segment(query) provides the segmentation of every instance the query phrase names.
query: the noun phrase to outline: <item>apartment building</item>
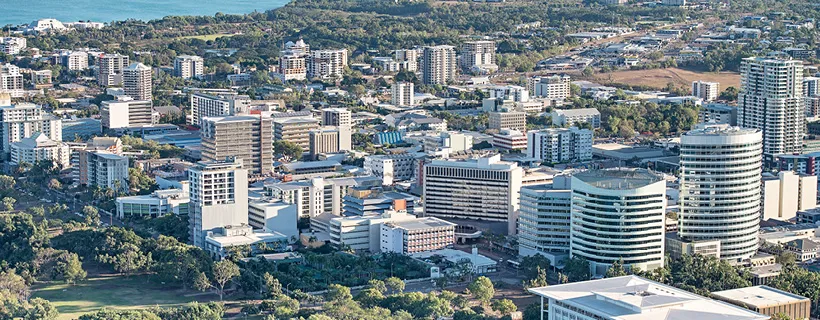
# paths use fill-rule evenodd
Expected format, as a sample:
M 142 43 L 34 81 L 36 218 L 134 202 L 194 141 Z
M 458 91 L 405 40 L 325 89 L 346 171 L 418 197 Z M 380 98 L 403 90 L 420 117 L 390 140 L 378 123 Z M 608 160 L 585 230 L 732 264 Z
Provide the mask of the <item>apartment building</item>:
M 593 132 L 588 129 L 580 129 L 576 127 L 568 128 L 554 128 L 537 131 L 531 131 L 527 133 L 527 155 L 532 158 L 539 159 L 549 163 L 562 163 L 569 162 L 588 161 L 592 159 L 592 150 Z
M 555 265 L 569 257 L 570 245 L 571 207 L 572 201 L 570 186 L 570 178 L 566 176 L 555 176 L 552 183 L 527 186 L 522 187 L 520 193 L 520 210 L 518 223 L 519 255 L 524 256 L 531 256 L 539 254 L 547 258 Z
M 512 85 L 506 86 L 497 86 L 487 89 L 490 99 L 500 99 L 501 101 L 524 102 L 528 102 L 530 97 L 529 92 L 525 87 L 518 86 Z
M 50 161 L 59 168 L 64 169 L 70 168 L 70 151 L 68 145 L 60 141 L 56 141 L 52 140 L 42 133 L 37 132 L 32 136 L 11 144 L 10 161 L 10 165 L 19 165 L 22 163 L 35 164 L 39 161 Z
M 552 100 L 564 100 L 571 96 L 570 84 L 571 78 L 566 75 L 552 75 L 554 76 L 542 77 L 535 77 L 528 79 L 527 88 L 532 97 L 544 98 Z
M 86 151 L 81 155 L 80 178 L 80 184 L 88 186 L 99 186 L 102 188 L 109 188 L 119 191 L 126 191 L 129 186 L 129 175 L 128 171 L 129 165 L 129 159 L 125 157 L 106 151 Z
M 151 100 L 132 100 L 129 98 L 119 100 L 103 101 L 100 108 L 101 122 L 103 128 L 108 129 L 122 129 L 131 127 L 148 126 L 155 124 L 155 118 Z
M 88 69 L 89 64 L 88 53 L 79 51 L 62 51 L 57 57 L 58 63 L 70 71 L 79 71 Z
M 309 53 L 307 64 L 307 76 L 310 78 L 315 78 L 324 79 L 337 78 L 341 79 L 344 73 L 344 69 L 348 63 L 348 53 L 347 49 L 338 49 L 336 50 L 317 50 Z
M 516 130 L 522 132 L 526 132 L 526 113 L 517 111 L 511 111 L 507 112 L 493 112 L 489 113 L 489 129 L 497 129 L 495 130 L 509 129 Z
M 765 173 L 762 178 L 762 193 L 761 198 L 762 220 L 767 220 L 771 219 L 783 221 L 791 221 L 795 219 L 798 211 L 804 211 L 817 208 L 817 193 L 818 177 L 814 175 L 797 175 L 790 171 L 780 171 L 776 175 L 769 173 Z
M 693 96 L 700 98 L 705 102 L 713 101 L 718 99 L 720 92 L 720 85 L 718 82 L 696 81 L 692 81 L 692 88 L 691 92 Z
M 97 73 L 97 81 L 100 86 L 108 87 L 115 86 L 119 86 L 123 84 L 123 70 L 129 66 L 129 57 L 124 55 L 116 54 L 102 54 L 96 59 Z
M 27 42 L 26 38 L 18 37 L 0 37 L 0 52 L 9 55 L 18 55 L 21 51 L 25 50 L 27 46 Z
M 251 100 L 249 96 L 245 95 L 239 95 L 235 93 L 231 93 L 211 94 L 199 92 L 194 92 L 191 96 L 191 112 L 192 110 L 191 124 L 201 126 L 202 119 L 206 117 L 214 117 L 236 115 L 247 113 L 250 108 Z
M 418 71 L 419 52 L 414 49 L 403 49 L 394 51 L 393 59 L 398 65 L 398 69 L 403 71 L 414 72 Z
M 174 63 L 174 76 L 179 77 L 186 79 L 199 78 L 204 74 L 204 61 L 202 57 L 189 55 L 182 55 L 175 58 Z
M 429 85 L 445 85 L 456 79 L 456 55 L 454 46 L 442 45 L 437 46 L 432 46 L 424 47 L 422 57 L 422 83 Z
M 551 112 L 551 116 L 553 124 L 563 127 L 568 126 L 576 126 L 580 124 L 588 123 L 593 129 L 598 129 L 601 125 L 601 113 L 595 108 L 583 108 L 581 109 L 571 109 L 565 110 L 555 109 Z
M 352 150 L 351 134 L 351 130 L 349 126 L 340 126 L 338 127 L 323 127 L 309 131 L 309 153 L 312 159 L 316 160 L 320 154 L 329 153 L 337 153 Z
M 123 79 L 123 88 L 126 95 L 136 100 L 152 101 L 152 69 L 149 67 L 141 63 L 135 63 L 123 69 L 122 73 Z
M 202 119 L 202 127 L 200 131 L 202 142 L 202 160 L 214 161 L 231 157 L 241 160 L 244 169 L 253 174 L 269 174 L 273 169 L 273 132 L 271 119 L 258 116 L 225 116 L 223 117 L 207 117 Z
M 304 150 L 309 150 L 310 146 L 310 131 L 314 130 L 319 128 L 319 121 L 311 118 L 286 118 L 282 119 L 274 119 L 273 123 L 274 131 L 274 140 L 281 140 L 288 141 L 300 146 Z
M 278 76 L 283 82 L 291 80 L 307 80 L 307 61 L 305 56 L 297 54 L 288 53 L 282 55 L 279 59 Z
M 510 151 L 513 150 L 527 150 L 527 143 L 528 139 L 526 135 L 520 131 L 511 129 L 502 129 L 497 133 L 493 135 L 492 145 L 500 150 Z
M 0 94 L 6 93 L 7 94 L 14 98 L 18 98 L 23 97 L 25 91 L 24 88 L 24 76 L 20 72 L 20 68 L 9 63 L 7 63 L 0 65 Z
M 47 112 L 43 111 L 41 107 L 33 104 L 20 103 L 15 105 L 0 106 L 0 150 L 3 154 L 3 158 L 7 158 L 11 151 L 11 144 L 33 136 L 38 132 L 42 133 L 51 140 L 58 141 L 62 141 L 62 121 Z M 0 104 L 5 104 L 3 101 L 2 94 L 0 94 Z
M 391 103 L 396 106 L 415 106 L 414 89 L 414 84 L 411 82 L 395 82 L 391 88 Z
M 394 184 L 395 182 L 411 180 L 415 178 L 422 158 L 424 157 L 424 153 L 403 153 L 401 154 L 375 155 L 365 156 L 364 162 L 363 166 L 366 174 L 375 176 L 380 178 L 383 185 L 389 186 Z
M 322 110 L 322 120 L 321 124 L 324 126 L 352 126 L 352 116 L 351 112 L 347 109 L 343 108 L 327 108 Z
M 248 225 L 248 170 L 242 168 L 242 160 L 230 159 L 226 159 L 218 161 L 202 161 L 187 169 L 186 173 L 190 186 L 189 225 L 192 245 L 204 248 L 206 237 L 211 233 L 217 232 L 219 228 L 236 225 Z
M 468 41 L 463 44 L 461 52 L 461 64 L 463 69 L 470 72 L 483 73 L 488 73 L 498 71 L 498 66 L 496 63 L 496 45 L 494 41 Z
M 349 187 L 358 186 L 379 186 L 379 179 L 371 176 L 348 178 L 335 178 L 331 179 L 317 178 L 307 180 L 268 184 L 264 185 L 264 190 L 265 194 L 277 200 L 287 203 L 296 205 L 299 213 L 300 217 L 315 217 L 324 213 L 328 213 L 334 215 L 340 215 L 343 211 L 342 198 L 347 195 Z

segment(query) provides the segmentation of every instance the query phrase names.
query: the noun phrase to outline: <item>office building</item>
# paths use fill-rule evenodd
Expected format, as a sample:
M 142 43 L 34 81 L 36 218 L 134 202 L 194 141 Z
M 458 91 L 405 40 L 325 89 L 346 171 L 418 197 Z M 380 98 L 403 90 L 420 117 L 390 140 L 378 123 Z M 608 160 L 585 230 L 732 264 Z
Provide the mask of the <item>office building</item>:
M 129 165 L 129 159 L 125 157 L 106 151 L 86 151 L 81 155 L 80 178 L 80 184 L 88 186 L 98 186 L 102 188 L 109 188 L 119 191 L 124 191 L 128 190 L 129 184 L 129 175 L 128 171 Z
M 200 131 L 202 142 L 202 160 L 214 161 L 231 157 L 241 160 L 242 167 L 252 174 L 269 174 L 273 169 L 273 136 L 272 121 L 266 117 L 254 116 L 241 116 L 207 117 L 202 119 L 202 127 Z
M 803 211 L 814 209 L 817 205 L 817 191 L 818 177 L 814 175 L 797 175 L 790 171 L 782 171 L 774 175 L 770 173 L 764 174 L 762 180 L 762 220 L 766 220 L 773 219 L 783 221 L 790 221 L 795 219 L 798 211 Z
M 415 214 L 415 198 L 411 195 L 399 192 L 388 191 L 384 192 L 381 186 L 352 186 L 347 190 L 347 194 L 342 199 L 342 215 L 347 216 L 368 216 L 381 214 L 393 208 L 401 208 L 411 214 Z
M 217 231 L 220 227 L 248 224 L 248 170 L 242 168 L 242 162 L 234 159 L 226 159 L 219 161 L 202 161 L 187 169 L 187 176 L 190 186 L 189 224 L 192 245 L 204 248 L 206 236 Z
M 57 167 L 61 169 L 66 169 L 70 167 L 70 151 L 68 145 L 60 141 L 55 141 L 50 139 L 45 135 L 37 131 L 32 137 L 25 138 L 11 144 L 11 152 L 10 163 L 13 165 L 18 165 L 22 163 L 35 164 L 39 161 L 51 161 Z
M 565 110 L 555 109 L 551 112 L 551 116 L 553 124 L 563 127 L 568 126 L 577 126 L 581 124 L 588 123 L 592 129 L 599 129 L 601 125 L 601 114 L 596 108 L 583 108 L 581 109 L 571 109 Z
M 511 129 L 502 129 L 497 133 L 493 135 L 492 145 L 500 150 L 510 151 L 515 150 L 527 150 L 527 135 L 526 135 L 520 131 Z
M 414 89 L 414 84 L 411 82 L 395 82 L 391 88 L 391 103 L 396 106 L 415 106 Z
M 236 115 L 247 113 L 250 108 L 251 100 L 249 96 L 245 95 L 238 95 L 234 93 L 212 94 L 197 92 L 191 94 L 191 102 L 192 120 L 191 124 L 201 126 L 202 119 L 206 117 L 214 117 Z
M 667 232 L 665 240 L 665 250 L 667 255 L 674 259 L 678 259 L 685 255 L 701 255 L 705 257 L 713 257 L 719 259 L 720 257 L 720 240 L 689 240 L 680 238 L 677 232 Z
M 713 101 L 718 99 L 720 92 L 720 86 L 718 82 L 696 81 L 692 81 L 692 88 L 691 92 L 693 96 L 700 98 L 705 102 Z
M 291 142 L 301 147 L 305 151 L 309 150 L 310 146 L 310 131 L 319 128 L 319 121 L 311 118 L 286 118 L 282 119 L 276 119 L 273 121 L 274 125 L 274 141 L 283 140 Z
M 182 55 L 175 58 L 174 63 L 174 76 L 184 78 L 184 79 L 199 78 L 204 74 L 204 61 L 202 57 L 196 56 L 186 55 Z
M 570 86 L 571 78 L 566 75 L 552 75 L 554 76 L 540 77 L 535 77 L 528 79 L 527 88 L 533 98 L 534 97 L 544 98 L 552 100 L 559 100 L 559 101 L 567 99 L 571 95 Z
M 83 70 L 88 69 L 89 64 L 88 53 L 79 51 L 62 51 L 57 57 L 59 65 L 60 64 L 65 68 L 70 71 L 79 71 Z
M 523 169 L 514 163 L 500 161 L 500 154 L 491 157 L 460 161 L 435 160 L 424 166 L 423 186 L 424 216 L 430 216 L 444 218 L 481 220 L 507 223 L 509 234 L 515 234 L 519 201 L 519 194 L 523 177 Z
M 522 132 L 526 131 L 526 112 L 511 111 L 509 112 L 493 112 L 489 113 L 489 129 L 497 129 L 495 130 L 509 129 L 516 130 Z
M 579 129 L 576 127 L 568 128 L 554 128 L 537 131 L 531 131 L 527 133 L 527 156 L 549 163 L 560 163 L 584 161 L 588 161 L 592 159 L 592 148 L 593 132 L 588 129 Z
M 20 68 L 9 63 L 0 65 L 0 94 L 6 93 L 7 94 L 14 98 L 19 98 L 24 96 L 24 76 L 20 72 Z
M 188 190 L 178 189 L 167 189 L 165 190 L 157 190 L 148 195 L 143 195 L 123 197 L 118 197 L 116 200 L 117 216 L 121 219 L 126 217 L 149 218 L 155 218 L 167 215 L 183 215 L 187 216 L 189 213 L 189 197 Z
M 309 53 L 307 64 L 307 75 L 310 79 L 314 78 L 324 79 L 337 78 L 341 79 L 348 62 L 348 53 L 347 49 L 339 49 L 337 50 L 317 50 Z
M 794 320 L 811 318 L 811 299 L 763 285 L 757 286 L 733 289 L 715 292 L 711 294 L 712 298 L 730 303 L 764 315 L 774 317 L 778 315 L 784 315 Z
M 702 107 L 699 112 L 698 123 L 727 124 L 731 126 L 737 126 L 737 107 L 718 103 L 710 103 Z
M 148 100 L 136 100 L 125 99 L 121 100 L 102 101 L 100 109 L 101 123 L 103 128 L 108 129 L 122 129 L 131 127 L 148 126 L 155 124 L 154 119 L 154 114 L 152 106 L 152 101 Z
M 572 196 L 570 242 L 570 253 L 572 257 L 580 257 L 589 261 L 592 274 L 603 275 L 612 264 L 621 260 L 626 268 L 637 267 L 641 270 L 652 270 L 664 267 L 664 242 L 666 203 L 666 183 L 662 176 L 644 169 L 616 169 L 614 170 L 594 170 L 573 174 L 571 184 Z
M 406 181 L 414 179 L 418 171 L 421 159 L 425 155 L 422 153 L 403 153 L 399 154 L 375 155 L 365 156 L 364 162 L 363 166 L 366 174 L 381 178 L 382 185 L 390 186 L 399 181 Z
M 308 180 L 279 183 L 264 186 L 264 191 L 266 195 L 283 202 L 296 205 L 300 217 L 315 217 L 324 213 L 327 213 L 338 216 L 343 212 L 342 198 L 347 195 L 349 187 L 360 186 L 379 186 L 379 179 L 374 177 L 369 177 L 350 178 L 337 178 L 331 179 L 315 178 Z
M 456 55 L 454 46 L 442 45 L 437 46 L 432 46 L 424 47 L 422 57 L 422 83 L 428 85 L 445 85 L 456 79 Z
M 3 158 L 7 157 L 11 151 L 11 144 L 33 136 L 38 132 L 42 133 L 51 140 L 62 141 L 62 124 L 61 120 L 46 112 L 39 106 L 32 104 L 20 103 L 15 105 L 0 106 L 0 149 L 3 154 Z M 0 105 L 5 104 L 3 102 L 2 93 L 0 93 Z
M 454 233 L 456 224 L 432 217 L 425 217 L 406 220 L 389 221 L 381 224 L 380 237 L 380 252 L 392 252 L 407 255 L 422 252 L 438 250 L 453 246 L 455 239 Z
M 739 307 L 717 301 L 677 288 L 632 275 L 625 276 L 528 289 L 529 292 L 540 297 L 540 314 L 544 320 L 597 319 L 624 320 L 688 319 L 709 320 L 715 319 L 730 320 L 767 320 L 771 317 Z
M 521 187 L 520 196 L 520 209 L 518 225 L 519 249 L 519 256 L 531 256 L 539 254 L 549 259 L 552 265 L 557 265 L 569 256 L 570 247 L 571 203 L 570 176 L 556 176 L 552 183 Z
M 298 223 L 299 217 L 296 205 L 287 203 L 280 201 L 250 201 L 249 205 L 248 222 L 250 226 L 257 230 L 264 230 L 268 232 L 275 232 L 283 234 L 289 239 L 295 239 L 299 237 Z
M 27 42 L 26 38 L 18 37 L 4 37 L 0 36 L 0 52 L 1 52 L 7 55 L 16 55 L 18 54 L 27 47 Z
M 498 70 L 498 67 L 496 63 L 496 45 L 494 41 L 468 41 L 463 44 L 461 52 L 461 64 L 463 69 L 470 72 L 485 73 L 494 72 Z
M 763 137 L 763 147 L 764 161 L 771 161 L 775 155 L 798 153 L 802 151 L 804 129 L 805 125 L 805 106 L 803 92 L 803 63 L 798 60 L 786 60 L 774 58 L 751 57 L 742 59 L 741 68 L 741 86 L 738 98 L 738 126 L 745 128 L 751 128 L 761 130 Z
M 316 160 L 320 154 L 329 153 L 338 153 L 352 150 L 351 135 L 351 130 L 349 126 L 340 126 L 338 127 L 325 127 L 314 129 L 309 131 L 309 146 L 308 150 L 312 159 Z
M 206 233 L 202 247 L 214 260 L 220 260 L 229 256 L 233 251 L 237 247 L 249 249 L 251 256 L 261 253 L 263 246 L 265 251 L 272 251 L 281 252 L 285 251 L 290 240 L 289 238 L 282 234 L 277 232 L 254 231 L 250 225 L 244 224 L 236 224 L 217 227 Z
M 709 240 L 721 240 L 720 253 L 722 259 L 738 261 L 749 258 L 757 252 L 761 202 L 761 155 L 763 139 L 760 130 L 731 127 L 727 125 L 700 125 L 695 129 L 682 135 L 680 150 L 680 193 L 679 236 L 683 239 L 692 241 Z
M 123 71 L 129 64 L 129 57 L 124 55 L 116 54 L 102 54 L 96 59 L 97 73 L 97 81 L 100 86 L 108 87 L 113 86 L 119 86 L 123 84 Z
M 123 69 L 123 88 L 126 95 L 129 96 L 135 100 L 143 100 L 152 101 L 152 69 L 149 67 L 141 63 L 135 63 Z
M 342 108 L 327 108 L 322 110 L 322 120 L 321 124 L 324 126 L 352 126 L 351 113 L 348 109 Z

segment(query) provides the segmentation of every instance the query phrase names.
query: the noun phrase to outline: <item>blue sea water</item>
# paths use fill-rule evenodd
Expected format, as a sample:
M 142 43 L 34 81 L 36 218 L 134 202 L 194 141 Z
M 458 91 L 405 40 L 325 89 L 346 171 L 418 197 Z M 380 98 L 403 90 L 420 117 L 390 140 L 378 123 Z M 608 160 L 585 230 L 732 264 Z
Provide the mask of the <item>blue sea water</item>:
M 0 0 L 0 26 L 24 24 L 43 18 L 54 18 L 64 22 L 69 22 L 82 20 L 98 22 L 107 22 L 130 19 L 148 20 L 160 18 L 171 15 L 213 15 L 219 12 L 230 14 L 242 14 L 273 9 L 286 5 L 290 0 Z

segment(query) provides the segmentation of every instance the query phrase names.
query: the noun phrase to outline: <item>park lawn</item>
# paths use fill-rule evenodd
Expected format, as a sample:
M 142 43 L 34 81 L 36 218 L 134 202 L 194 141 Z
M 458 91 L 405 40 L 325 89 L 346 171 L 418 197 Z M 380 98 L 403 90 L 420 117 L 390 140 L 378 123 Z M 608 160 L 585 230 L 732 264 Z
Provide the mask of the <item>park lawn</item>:
M 196 301 L 206 301 L 217 296 L 208 294 L 191 296 L 199 292 L 191 290 L 184 290 L 178 287 L 166 285 L 150 280 L 148 275 L 141 275 L 128 278 L 121 276 L 90 278 L 75 285 L 71 285 L 59 282 L 37 284 L 33 288 L 32 296 L 48 300 L 57 307 L 60 313 L 59 319 L 75 319 L 84 314 L 96 311 L 103 307 L 120 309 L 139 308 L 145 308 L 155 306 L 173 306 Z
M 234 35 L 234 34 L 219 33 L 219 34 L 200 35 L 188 36 L 179 37 L 178 39 L 197 39 L 205 41 L 211 41 L 221 37 L 230 37 Z

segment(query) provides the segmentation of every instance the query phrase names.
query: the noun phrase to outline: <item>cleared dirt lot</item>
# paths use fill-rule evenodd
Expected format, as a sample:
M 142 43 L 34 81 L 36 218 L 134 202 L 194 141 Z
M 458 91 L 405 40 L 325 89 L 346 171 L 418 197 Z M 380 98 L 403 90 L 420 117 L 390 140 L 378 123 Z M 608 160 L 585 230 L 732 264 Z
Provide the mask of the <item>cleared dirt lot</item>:
M 604 84 L 609 83 L 621 83 L 633 85 L 643 85 L 661 89 L 666 87 L 668 82 L 673 82 L 677 86 L 690 86 L 692 81 L 701 80 L 719 82 L 721 91 L 729 86 L 733 86 L 738 89 L 740 85 L 740 77 L 738 73 L 730 72 L 722 72 L 718 73 L 710 72 L 698 72 L 674 68 L 663 69 L 619 71 L 605 74 L 598 74 L 594 75 L 594 81 Z

